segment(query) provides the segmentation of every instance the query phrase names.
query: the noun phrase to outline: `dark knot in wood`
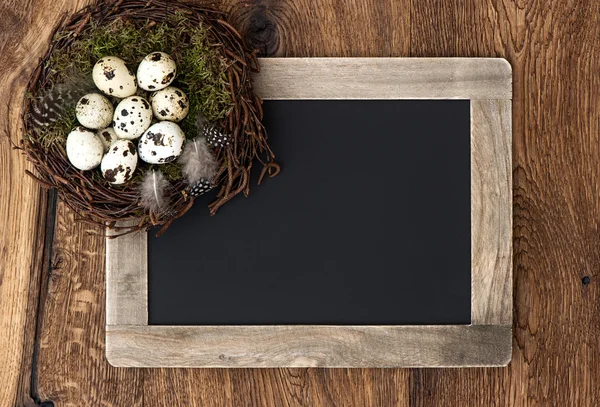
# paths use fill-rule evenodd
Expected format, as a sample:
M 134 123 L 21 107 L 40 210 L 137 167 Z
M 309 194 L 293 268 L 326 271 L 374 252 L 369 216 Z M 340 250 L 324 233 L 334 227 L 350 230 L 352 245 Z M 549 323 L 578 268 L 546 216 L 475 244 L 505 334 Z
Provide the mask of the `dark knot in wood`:
M 258 6 L 245 16 L 244 28 L 244 32 L 249 47 L 259 51 L 259 56 L 277 56 L 281 55 L 280 48 L 280 37 L 278 25 L 272 14 L 263 6 Z

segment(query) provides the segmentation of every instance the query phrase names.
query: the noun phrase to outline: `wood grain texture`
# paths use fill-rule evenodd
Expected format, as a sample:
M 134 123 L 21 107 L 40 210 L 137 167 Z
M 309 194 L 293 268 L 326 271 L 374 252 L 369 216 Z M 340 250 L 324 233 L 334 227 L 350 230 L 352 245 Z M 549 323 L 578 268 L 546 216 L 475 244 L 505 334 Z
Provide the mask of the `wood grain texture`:
M 512 96 L 512 72 L 507 60 L 479 58 L 472 59 L 458 58 L 281 58 L 266 58 L 261 61 L 261 72 L 254 76 L 256 92 L 261 98 L 281 100 L 290 99 L 498 99 L 509 100 Z
M 96 271 L 105 268 L 104 256 L 105 246 L 104 230 L 96 225 L 90 225 L 76 221 L 76 216 L 62 201 L 57 208 L 51 264 L 48 273 L 49 282 L 42 311 L 39 339 L 39 349 L 35 369 L 37 380 L 36 394 L 41 401 L 50 400 L 57 406 L 79 407 L 84 406 L 105 406 L 109 407 L 142 406 L 143 380 L 143 371 L 132 369 L 117 369 L 108 364 L 105 357 L 105 275 Z
M 600 15 L 600 3 L 592 0 L 573 1 L 508 1 L 504 0 L 449 2 L 427 0 L 413 2 L 411 12 L 411 55 L 425 57 L 435 55 L 469 56 L 482 55 L 506 57 L 512 63 L 514 76 L 513 142 L 514 334 L 513 360 L 507 369 L 439 370 L 411 370 L 411 404 L 418 406 L 596 406 L 600 397 L 600 389 L 595 378 L 600 377 L 600 348 L 597 343 L 600 333 L 599 236 L 600 202 L 598 198 L 600 101 L 599 86 L 600 49 L 597 39 L 600 34 L 600 21 L 588 17 Z
M 347 406 L 400 407 L 409 405 L 408 392 L 404 386 L 407 370 L 397 369 L 331 369 L 303 368 L 281 369 L 255 368 L 257 369 L 144 369 L 146 374 L 144 400 L 149 405 L 210 407 L 227 406 Z
M 512 325 L 512 158 L 512 101 L 480 100 L 471 102 L 471 246 L 472 290 L 471 323 L 475 325 Z
M 119 237 L 106 239 L 106 276 L 107 280 L 106 291 L 106 325 L 148 325 L 148 300 L 147 296 L 148 288 L 148 252 L 147 233 L 132 233 Z M 117 226 L 123 227 L 135 226 L 136 221 L 131 222 L 123 222 Z M 107 236 L 115 236 L 114 230 L 107 230 Z
M 106 341 L 106 352 L 109 362 L 114 366 L 137 367 L 331 367 L 385 367 L 438 366 L 442 367 L 507 365 L 511 355 L 511 326 L 505 326 L 344 326 L 157 326 L 122 325 L 107 326 Z
M 248 42 L 259 50 L 260 56 L 273 57 L 385 57 L 409 56 L 410 48 L 410 18 L 411 0 L 319 0 L 318 7 L 309 0 L 226 0 L 219 2 L 223 8 L 231 13 L 233 22 L 247 38 Z
M 453 56 L 506 57 L 513 67 L 514 89 L 513 193 L 514 227 L 514 336 L 513 359 L 507 368 L 439 369 L 113 369 L 102 357 L 104 306 L 80 307 L 75 319 L 73 309 L 80 304 L 71 300 L 78 290 L 71 280 L 90 286 L 101 285 L 92 295 L 94 303 L 104 303 L 102 262 L 67 266 L 60 251 L 54 257 L 58 272 L 50 272 L 46 298 L 50 304 L 62 303 L 61 313 L 43 312 L 38 331 L 44 342 L 33 368 L 37 385 L 32 390 L 54 400 L 56 406 L 98 405 L 105 406 L 334 406 L 568 406 L 595 407 L 600 397 L 597 379 L 600 375 L 600 321 L 599 190 L 600 80 L 599 3 L 593 0 L 470 0 L 442 2 L 438 0 L 320 0 L 317 8 L 311 0 L 226 0 L 223 7 L 234 12 L 235 24 L 268 56 Z M 21 364 L 18 360 L 23 339 L 23 317 L 25 297 L 24 280 L 28 280 L 33 253 L 19 248 L 28 243 L 33 232 L 32 203 L 36 196 L 18 166 L 25 166 L 0 143 L 0 225 L 21 222 L 2 231 L 0 266 L 15 264 L 8 273 L 2 269 L 0 351 L 0 406 L 31 405 L 13 393 Z M 47 46 L 48 32 L 62 11 L 82 6 L 83 2 L 38 0 L 23 2 L 5 0 L 2 4 L 1 43 L 3 59 L 0 63 L 1 86 L 4 104 L 19 92 L 8 77 L 23 83 L 35 60 L 30 58 Z M 61 228 L 54 245 L 71 250 L 96 248 L 98 260 L 103 258 L 103 238 L 84 235 L 85 227 Z M 81 342 L 73 356 L 66 350 L 75 346 L 60 335 L 75 325 L 73 320 L 83 319 L 82 337 L 94 337 Z M 16 112 L 0 115 L 1 131 L 17 134 Z M 31 379 L 24 374 L 24 389 Z
M 29 380 L 37 319 L 36 314 L 38 303 L 40 276 L 44 248 L 47 196 L 31 178 L 24 176 L 24 171 L 34 168 L 12 149 L 9 138 L 18 143 L 21 131 L 20 108 L 26 84 L 39 56 L 44 52 L 53 27 L 47 24 L 47 20 L 56 21 L 61 3 L 44 13 L 30 14 L 31 7 L 40 7 L 40 1 L 32 1 L 29 8 L 23 8 L 22 2 L 15 0 L 5 0 L 0 3 L 0 56 L 0 95 L 2 102 L 0 106 L 0 224 L 2 231 L 0 235 L 0 406 L 10 406 L 23 403 L 31 403 Z

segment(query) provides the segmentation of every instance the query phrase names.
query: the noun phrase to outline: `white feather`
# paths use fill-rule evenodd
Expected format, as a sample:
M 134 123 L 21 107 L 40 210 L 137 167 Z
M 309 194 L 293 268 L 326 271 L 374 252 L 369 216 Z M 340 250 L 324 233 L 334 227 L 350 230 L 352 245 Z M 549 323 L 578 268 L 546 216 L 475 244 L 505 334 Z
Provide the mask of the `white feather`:
M 185 148 L 179 159 L 179 161 L 182 166 L 182 172 L 189 184 L 194 184 L 204 179 L 212 181 L 215 176 L 217 169 L 217 162 L 211 150 L 203 137 L 196 137 L 195 139 L 187 141 Z
M 142 206 L 149 211 L 158 214 L 163 212 L 169 203 L 166 197 L 166 192 L 170 185 L 169 181 L 165 177 L 161 171 L 157 171 L 151 170 L 146 173 L 139 187 L 141 199 L 140 201 Z

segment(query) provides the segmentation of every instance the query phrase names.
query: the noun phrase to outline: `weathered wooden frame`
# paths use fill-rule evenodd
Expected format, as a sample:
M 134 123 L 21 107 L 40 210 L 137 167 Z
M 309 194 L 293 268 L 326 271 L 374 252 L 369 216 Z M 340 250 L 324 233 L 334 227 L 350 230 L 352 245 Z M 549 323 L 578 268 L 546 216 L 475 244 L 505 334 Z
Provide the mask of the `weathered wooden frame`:
M 261 60 L 262 72 L 255 77 L 255 90 L 264 99 L 471 99 L 471 158 L 472 304 L 471 325 L 404 326 L 148 326 L 147 291 L 147 234 L 137 234 L 106 240 L 107 296 L 106 355 L 111 365 L 133 367 L 451 367 L 506 365 L 511 359 L 512 341 L 512 69 L 506 60 L 486 58 L 284 58 Z

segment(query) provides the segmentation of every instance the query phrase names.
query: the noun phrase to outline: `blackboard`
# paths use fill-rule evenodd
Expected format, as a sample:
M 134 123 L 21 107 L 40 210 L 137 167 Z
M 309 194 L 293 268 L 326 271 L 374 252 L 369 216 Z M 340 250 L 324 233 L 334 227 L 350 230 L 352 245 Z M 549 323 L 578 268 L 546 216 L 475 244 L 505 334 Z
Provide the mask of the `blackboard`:
M 212 196 L 200 199 L 182 221 L 175 222 L 160 238 L 148 234 L 148 319 L 150 325 L 273 325 L 308 324 L 353 325 L 467 324 L 471 323 L 471 277 L 470 100 L 273 100 L 264 102 L 264 123 L 282 170 L 280 175 L 252 188 L 250 198 L 238 197 L 223 207 L 215 217 L 209 216 L 206 205 Z
M 512 69 L 506 60 L 494 58 L 260 58 L 261 70 L 252 77 L 256 94 L 266 102 L 264 122 L 283 170 L 279 176 L 252 190 L 250 198 L 233 200 L 212 219 L 207 213 L 208 195 L 158 239 L 148 232 L 121 234 L 138 226 L 140 219 L 126 219 L 107 229 L 106 252 L 106 357 L 113 366 L 132 367 L 272 368 L 291 367 L 461 367 L 506 366 L 512 355 L 512 257 Z

